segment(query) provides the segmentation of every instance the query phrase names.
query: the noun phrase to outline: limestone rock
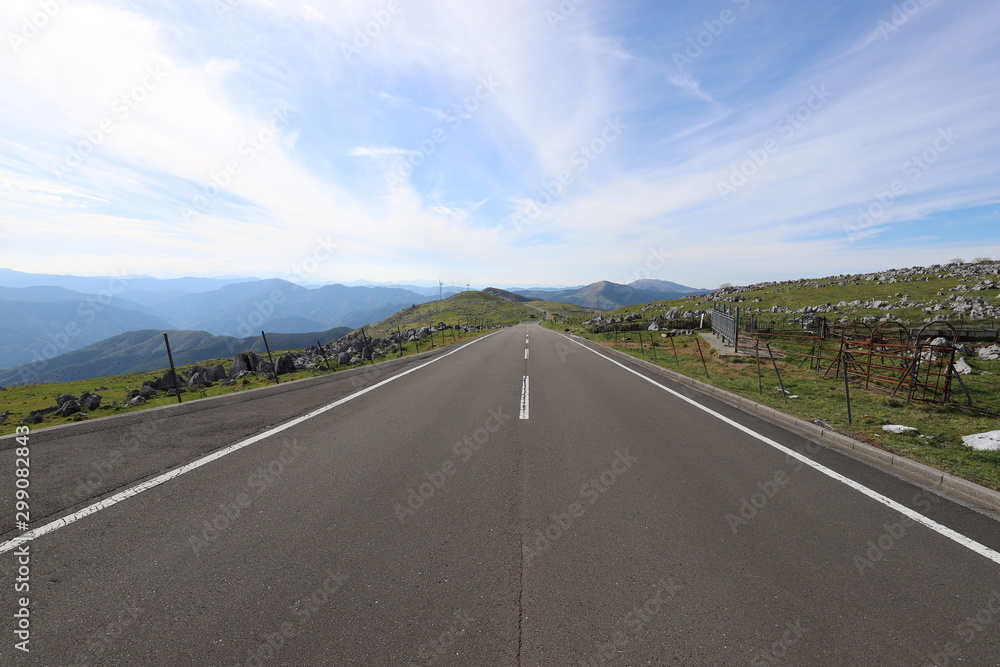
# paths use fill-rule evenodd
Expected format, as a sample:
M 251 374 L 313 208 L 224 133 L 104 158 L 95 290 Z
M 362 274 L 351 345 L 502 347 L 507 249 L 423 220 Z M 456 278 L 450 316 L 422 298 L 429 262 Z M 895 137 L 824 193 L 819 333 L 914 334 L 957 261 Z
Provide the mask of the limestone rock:
M 1000 359 L 1000 346 L 996 345 L 978 349 L 978 357 L 983 360 L 993 360 Z
M 83 409 L 90 411 L 97 410 L 100 406 L 102 398 L 99 394 L 87 392 L 84 392 L 80 397 L 79 401 Z
M 973 449 L 980 451 L 993 451 L 1000 450 L 1000 430 L 990 432 L 968 435 L 962 437 L 963 443 Z
M 277 374 L 291 373 L 296 370 L 295 362 L 295 358 L 291 353 L 287 352 L 278 357 L 275 363 Z
M 53 414 L 59 417 L 67 417 L 82 410 L 82 406 L 79 400 L 74 399 L 72 400 L 64 400 Z
M 965 359 L 960 357 L 954 364 L 954 368 L 955 372 L 960 374 L 967 375 L 971 373 L 973 369 L 972 368 Z

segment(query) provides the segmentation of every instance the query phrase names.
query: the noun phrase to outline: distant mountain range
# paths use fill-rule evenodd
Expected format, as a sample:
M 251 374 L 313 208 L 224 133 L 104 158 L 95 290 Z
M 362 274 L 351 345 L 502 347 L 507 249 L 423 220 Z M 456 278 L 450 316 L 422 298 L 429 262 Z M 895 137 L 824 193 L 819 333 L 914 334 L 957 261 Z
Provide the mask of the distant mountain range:
M 400 288 L 330 285 L 310 289 L 282 280 L 184 278 L 163 280 L 147 277 L 90 277 L 35 275 L 0 268 L 0 368 L 52 358 L 126 332 L 140 330 L 196 330 L 219 336 L 248 337 L 264 330 L 275 333 L 322 332 L 338 327 L 352 329 L 384 318 L 405 307 L 430 301 L 434 296 Z
M 138 330 L 116 335 L 83 348 L 31 364 L 26 364 L 0 371 L 0 385 L 29 384 L 87 379 L 111 375 L 160 369 L 169 366 L 162 330 Z M 215 336 L 203 331 L 168 331 L 172 354 L 176 367 L 213 359 L 233 357 L 236 353 L 248 350 L 264 355 L 265 347 L 260 335 L 238 338 L 227 336 Z M 332 342 L 350 332 L 351 328 L 341 327 L 321 332 L 290 334 L 268 334 L 268 342 L 273 350 L 295 349 Z
M 604 281 L 597 282 L 583 287 L 560 290 L 527 290 L 511 289 L 507 291 L 534 299 L 571 303 L 582 307 L 600 310 L 611 310 L 625 306 L 642 304 L 657 301 L 679 298 L 695 294 L 705 293 L 712 290 L 693 288 L 666 281 L 644 279 L 635 281 L 627 285 Z
M 171 330 L 204 337 L 227 337 L 232 340 L 253 338 L 263 329 L 270 334 L 297 334 L 303 332 L 327 332 L 342 327 L 349 330 L 385 319 L 404 308 L 437 300 L 440 288 L 427 286 L 339 285 L 305 287 L 283 280 L 236 277 L 159 279 L 147 276 L 89 277 L 31 274 L 0 268 L 0 369 L 29 363 L 55 372 L 56 365 L 68 365 L 65 374 L 90 373 L 102 363 L 124 364 L 104 355 L 105 347 L 93 347 L 103 342 L 118 350 L 120 334 Z M 541 300 L 562 302 L 602 310 L 707 292 L 665 281 L 641 280 L 625 285 L 603 281 L 586 286 L 560 289 L 505 290 L 518 300 Z M 222 344 L 205 338 L 190 350 L 215 349 Z M 0 371 L 0 385 L 11 381 L 12 374 Z M 445 297 L 457 292 L 455 286 L 444 288 Z M 83 356 L 66 357 L 79 349 Z M 126 371 L 108 367 L 107 373 Z M 20 377 L 23 369 L 11 369 Z

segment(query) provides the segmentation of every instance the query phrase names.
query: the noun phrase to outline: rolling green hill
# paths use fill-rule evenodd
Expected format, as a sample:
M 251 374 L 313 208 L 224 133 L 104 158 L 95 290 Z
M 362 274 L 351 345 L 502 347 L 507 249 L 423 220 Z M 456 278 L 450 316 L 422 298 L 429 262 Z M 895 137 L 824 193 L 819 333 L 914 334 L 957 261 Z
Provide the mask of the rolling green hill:
M 899 269 L 863 274 L 831 276 L 826 278 L 762 283 L 746 286 L 727 286 L 709 293 L 617 309 L 604 315 L 608 317 L 621 317 L 629 313 L 642 312 L 646 319 L 672 310 L 697 312 L 711 309 L 714 302 L 740 307 L 745 314 L 757 313 L 761 319 L 785 319 L 810 314 L 825 316 L 832 321 L 844 322 L 868 318 L 869 322 L 895 320 L 917 327 L 932 321 L 946 321 L 954 325 L 995 329 L 1000 322 L 1000 262 L 993 261 Z
M 416 305 L 406 308 L 383 320 L 365 327 L 366 334 L 373 336 L 381 336 L 397 329 L 408 329 L 445 323 L 453 326 L 464 325 L 486 326 L 509 325 L 525 320 L 542 318 L 542 314 L 527 303 L 516 302 L 496 295 L 477 291 L 465 291 L 445 299 Z

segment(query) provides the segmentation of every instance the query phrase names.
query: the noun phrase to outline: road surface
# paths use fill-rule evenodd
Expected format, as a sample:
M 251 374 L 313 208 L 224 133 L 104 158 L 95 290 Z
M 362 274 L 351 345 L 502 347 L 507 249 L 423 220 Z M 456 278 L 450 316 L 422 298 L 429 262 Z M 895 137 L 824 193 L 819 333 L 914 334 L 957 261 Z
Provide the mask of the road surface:
M 535 325 L 520 325 L 429 355 L 232 396 L 31 434 L 32 541 L 21 542 L 14 523 L 15 441 L 0 440 L 5 625 L 0 665 L 999 665 L 1000 648 L 1000 532 L 995 521 L 696 392 L 593 346 Z M 29 596 L 26 652 L 16 648 L 23 596 Z M 27 567 L 29 592 L 14 592 Z

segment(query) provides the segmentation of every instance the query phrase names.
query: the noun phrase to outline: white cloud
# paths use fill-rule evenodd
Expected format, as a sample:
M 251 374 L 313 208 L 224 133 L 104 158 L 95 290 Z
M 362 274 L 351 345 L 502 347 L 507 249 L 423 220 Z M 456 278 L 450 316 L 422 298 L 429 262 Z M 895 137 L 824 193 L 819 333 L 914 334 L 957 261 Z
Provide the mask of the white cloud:
M 362 147 L 357 147 L 350 150 L 347 154 L 353 157 L 381 157 L 389 155 L 408 155 L 413 153 L 414 151 L 393 147 L 378 148 Z
M 842 51 L 805 65 L 776 61 L 772 81 L 738 80 L 703 56 L 686 75 L 673 74 L 669 53 L 640 49 L 645 33 L 623 30 L 619 5 L 587 2 L 553 30 L 541 6 L 528 0 L 472 5 L 455 0 L 402 6 L 388 17 L 382 0 L 239 4 L 222 19 L 151 16 L 94 0 L 62 4 L 59 15 L 18 52 L 0 54 L 0 86 L 13 101 L 0 124 L 0 210 L 54 238 L 42 253 L 7 223 L 3 261 L 12 264 L 14 243 L 37 271 L 64 261 L 76 266 L 133 251 L 153 271 L 212 272 L 217 257 L 227 257 L 225 272 L 281 273 L 318 238 L 333 237 L 339 245 L 338 258 L 321 268 L 331 280 L 432 278 L 446 266 L 504 282 L 584 282 L 632 272 L 653 243 L 670 243 L 674 262 L 655 277 L 712 285 L 712 271 L 744 275 L 785 264 L 807 270 L 885 260 L 881 244 L 906 237 L 908 258 L 925 255 L 926 229 L 902 233 L 902 227 L 952 211 L 995 204 L 1000 137 L 995 114 L 1000 98 L 995 79 L 997 13 L 981 2 L 962 8 L 935 2 L 888 37 L 863 43 L 872 26 L 846 31 Z M 506 218 L 567 169 L 574 178 L 526 228 L 517 231 Z M 906 192 L 848 243 L 847 229 L 862 209 L 899 179 Z M 573 159 L 617 116 L 630 127 L 583 169 Z M 958 138 L 915 178 L 905 164 L 934 147 L 938 130 L 950 126 Z M 771 141 L 778 146 L 724 202 L 718 188 Z M 795 126 L 779 124 L 809 102 L 813 86 L 827 86 L 831 96 Z M 422 158 L 413 173 L 389 188 L 383 171 L 414 155 Z M 60 180 L 52 174 L 53 165 L 89 142 L 92 150 Z M 0 26 L 13 26 L 36 5 L 18 1 L 0 11 Z M 988 230 L 978 241 L 957 239 L 948 254 L 983 254 L 968 247 L 996 245 Z M 368 45 L 348 59 L 342 48 L 374 22 Z M 438 129 L 446 133 L 430 152 L 415 149 Z M 670 23 L 669 7 L 645 17 L 651 25 Z M 490 94 L 476 99 L 477 88 L 490 78 L 499 84 Z M 456 125 L 453 105 L 476 101 Z M 736 31 L 712 49 L 735 48 Z M 948 44 L 948 58 L 926 46 Z M 762 9 L 782 21 L 780 6 Z M 750 49 L 770 49 L 746 36 Z M 288 116 L 276 123 L 272 113 L 288 109 Z

